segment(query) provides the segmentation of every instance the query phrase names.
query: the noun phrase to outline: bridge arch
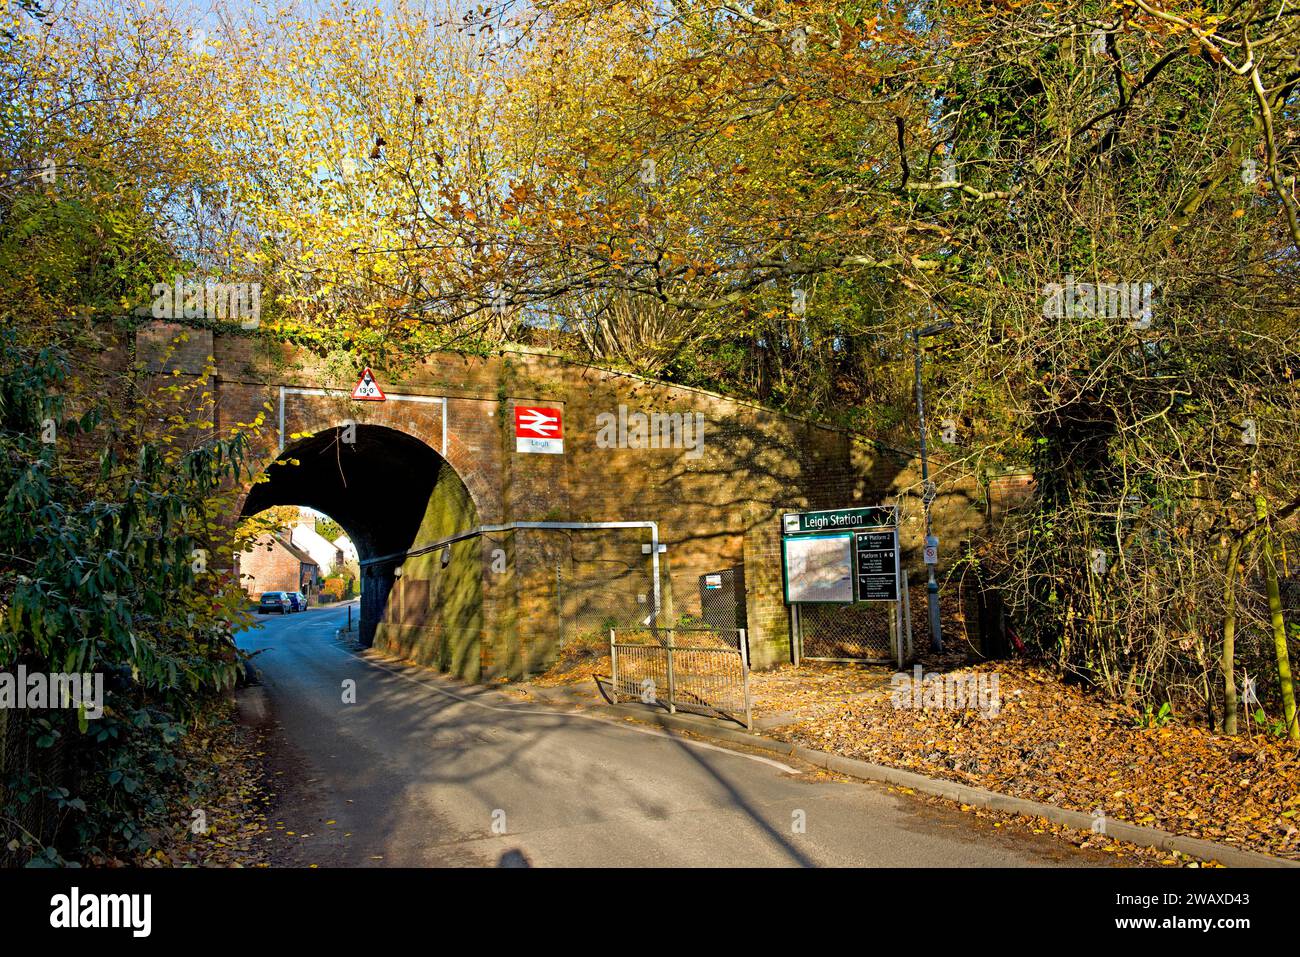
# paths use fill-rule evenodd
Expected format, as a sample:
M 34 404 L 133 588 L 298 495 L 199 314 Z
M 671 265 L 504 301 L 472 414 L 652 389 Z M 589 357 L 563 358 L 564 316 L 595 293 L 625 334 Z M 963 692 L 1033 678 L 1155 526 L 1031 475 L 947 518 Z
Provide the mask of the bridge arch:
M 303 505 L 330 516 L 344 529 L 356 547 L 362 564 L 360 638 L 366 646 L 380 638 L 386 650 L 438 663 L 462 673 L 477 671 L 483 604 L 480 545 L 476 539 L 456 543 L 447 550 L 407 557 L 410 549 L 472 529 L 479 525 L 479 508 L 473 493 L 449 460 L 420 438 L 387 425 L 352 423 L 325 429 L 290 443 L 271 460 L 243 498 L 238 516 L 245 519 L 275 505 Z

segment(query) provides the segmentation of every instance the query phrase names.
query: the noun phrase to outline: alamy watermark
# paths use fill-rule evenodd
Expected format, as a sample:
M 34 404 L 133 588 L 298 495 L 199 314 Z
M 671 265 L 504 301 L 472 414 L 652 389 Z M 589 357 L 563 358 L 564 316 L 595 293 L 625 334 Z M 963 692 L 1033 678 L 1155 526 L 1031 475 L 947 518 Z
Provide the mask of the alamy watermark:
M 63 708 L 84 709 L 86 719 L 97 719 L 103 716 L 104 690 L 104 674 L 97 673 L 28 672 L 24 665 L 19 665 L 16 673 L 0 672 L 0 709 L 42 709 Z
M 1150 326 L 1153 313 L 1155 284 L 1151 282 L 1076 283 L 1072 275 L 1067 275 L 1065 283 L 1050 283 L 1043 287 L 1043 318 L 1127 318 L 1133 328 L 1144 329 Z
M 684 449 L 686 459 L 699 459 L 703 453 L 705 422 L 704 413 L 629 412 L 627 406 L 620 404 L 617 413 L 603 412 L 598 414 L 596 420 L 598 429 L 596 441 L 597 448 L 653 449 L 676 448 Z
M 256 329 L 260 323 L 262 285 L 257 282 L 243 282 L 225 283 L 213 279 L 193 280 L 177 277 L 173 283 L 155 283 L 151 293 L 154 297 L 150 312 L 154 319 L 175 319 L 238 320 L 244 329 Z
M 51 927 L 59 929 L 96 928 L 112 928 L 129 929 L 136 938 L 148 937 L 151 932 L 152 896 L 146 893 L 83 893 L 74 885 L 67 894 L 55 894 L 50 900 L 51 911 L 49 921 Z
M 978 673 L 923 673 L 921 665 L 915 665 L 911 675 L 904 672 L 897 673 L 891 677 L 891 704 L 896 709 L 921 709 L 936 708 L 953 710 L 978 709 L 985 720 L 996 718 L 1000 712 L 999 674 Z

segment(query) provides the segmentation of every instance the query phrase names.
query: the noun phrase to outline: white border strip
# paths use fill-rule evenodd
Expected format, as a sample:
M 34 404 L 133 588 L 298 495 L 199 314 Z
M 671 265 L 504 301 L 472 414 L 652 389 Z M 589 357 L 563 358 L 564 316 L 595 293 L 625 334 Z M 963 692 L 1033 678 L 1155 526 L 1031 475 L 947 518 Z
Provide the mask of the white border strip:
M 341 390 L 279 386 L 278 427 L 278 451 L 283 452 L 285 448 L 285 398 L 289 395 L 297 395 L 321 397 L 349 397 L 351 393 Z M 387 393 L 385 400 L 413 402 L 423 404 L 440 404 L 442 408 L 442 429 L 441 454 L 446 459 L 448 434 L 448 403 L 445 397 L 408 394 Z

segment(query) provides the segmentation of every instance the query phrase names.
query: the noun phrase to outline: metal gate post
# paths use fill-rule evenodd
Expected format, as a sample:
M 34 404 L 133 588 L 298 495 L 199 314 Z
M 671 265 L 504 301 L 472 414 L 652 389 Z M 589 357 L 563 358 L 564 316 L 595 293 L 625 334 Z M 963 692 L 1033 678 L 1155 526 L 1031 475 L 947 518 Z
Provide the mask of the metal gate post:
M 747 731 L 753 729 L 749 673 L 750 669 L 746 630 L 742 628 L 738 630 L 743 674 L 745 717 Z
M 896 659 L 897 665 L 901 672 L 904 665 L 904 630 L 902 616 L 902 610 L 903 606 L 900 594 L 900 600 L 893 603 L 893 617 Z
M 619 700 L 618 693 L 618 684 L 619 686 L 617 659 L 617 653 L 615 637 L 615 629 L 611 628 L 609 633 L 610 637 L 611 679 L 611 694 L 614 704 L 618 704 Z
M 675 686 L 673 654 L 673 650 L 675 630 L 673 627 L 666 630 L 668 635 L 667 654 L 668 707 L 669 712 L 675 714 L 676 709 L 674 700 Z
M 792 651 L 793 663 L 795 667 L 799 667 L 802 656 L 802 635 L 799 611 L 800 606 L 796 603 L 791 605 Z
M 892 606 L 888 612 L 890 649 L 896 660 L 901 656 L 901 634 L 899 628 L 898 603 L 888 603 Z
M 912 618 L 910 610 L 910 586 L 908 572 L 902 569 L 903 589 L 902 595 L 903 603 L 903 615 L 905 627 L 907 661 L 911 661 L 913 654 Z
M 558 634 L 557 635 L 557 649 L 562 648 L 565 642 L 563 607 L 563 594 L 561 576 L 561 564 L 557 559 L 556 568 L 556 588 L 555 593 L 556 599 L 557 621 Z

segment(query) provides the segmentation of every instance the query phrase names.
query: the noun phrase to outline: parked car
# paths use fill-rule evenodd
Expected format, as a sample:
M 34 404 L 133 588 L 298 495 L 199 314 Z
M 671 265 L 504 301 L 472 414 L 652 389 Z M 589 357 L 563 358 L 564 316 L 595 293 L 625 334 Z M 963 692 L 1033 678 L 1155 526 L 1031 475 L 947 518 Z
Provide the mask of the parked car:
M 270 591 L 262 594 L 259 601 L 258 611 L 262 613 L 276 612 L 283 614 L 293 611 L 293 603 L 289 593 L 281 591 Z
M 291 611 L 305 611 L 309 605 L 309 600 L 305 594 L 301 592 L 292 592 L 288 594 L 293 606 Z

